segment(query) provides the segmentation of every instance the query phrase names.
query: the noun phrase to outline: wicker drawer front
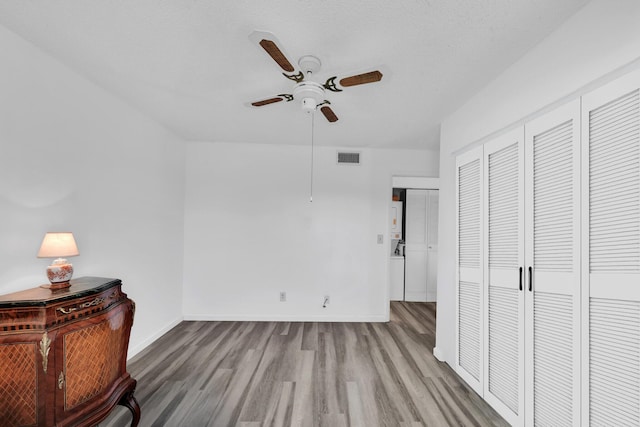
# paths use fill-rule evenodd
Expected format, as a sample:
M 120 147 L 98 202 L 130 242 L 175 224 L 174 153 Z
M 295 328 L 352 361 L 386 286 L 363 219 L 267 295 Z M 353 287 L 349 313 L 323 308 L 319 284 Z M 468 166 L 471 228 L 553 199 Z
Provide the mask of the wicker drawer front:
M 0 425 L 4 427 L 23 426 L 33 426 L 37 424 L 37 345 L 33 343 L 0 344 L 0 347 L 0 385 Z
M 64 388 L 65 410 L 69 410 L 100 394 L 122 374 L 120 370 L 121 360 L 124 354 L 125 332 L 125 315 L 122 310 L 113 316 L 100 323 L 71 332 L 64 335 Z

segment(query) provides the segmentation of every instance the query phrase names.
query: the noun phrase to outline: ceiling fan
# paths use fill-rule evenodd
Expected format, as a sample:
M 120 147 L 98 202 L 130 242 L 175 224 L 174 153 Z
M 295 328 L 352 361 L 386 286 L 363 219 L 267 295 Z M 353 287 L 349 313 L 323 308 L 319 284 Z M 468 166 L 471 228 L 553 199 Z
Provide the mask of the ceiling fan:
M 264 49 L 267 54 L 271 57 L 284 72 L 282 74 L 288 79 L 295 82 L 292 93 L 282 93 L 270 98 L 255 101 L 248 104 L 254 107 L 260 107 L 284 101 L 289 102 L 296 100 L 301 101 L 303 111 L 311 113 L 319 109 L 329 122 L 334 123 L 339 119 L 330 107 L 331 103 L 325 97 L 325 91 L 336 92 L 341 92 L 344 88 L 381 81 L 383 76 L 382 72 L 377 70 L 341 78 L 337 82 L 338 76 L 329 77 L 323 85 L 310 79 L 312 74 L 318 72 L 321 66 L 321 60 L 312 55 L 302 56 L 298 61 L 298 68 L 296 69 L 284 54 L 277 39 L 272 33 L 261 31 L 255 31 L 250 34 L 249 39 Z

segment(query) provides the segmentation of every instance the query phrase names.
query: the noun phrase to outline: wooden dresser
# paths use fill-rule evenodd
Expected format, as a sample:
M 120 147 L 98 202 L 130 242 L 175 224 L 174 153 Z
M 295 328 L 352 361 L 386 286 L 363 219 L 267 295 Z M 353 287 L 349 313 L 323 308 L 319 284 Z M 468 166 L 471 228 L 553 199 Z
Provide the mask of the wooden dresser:
M 93 277 L 83 277 L 71 280 L 71 287 L 54 292 L 39 287 L 11 294 L 0 296 L 0 427 L 27 426 L 93 426 L 105 418 L 118 403 L 128 407 L 133 415 L 132 426 L 136 426 L 140 418 L 140 408 L 133 395 L 137 382 L 126 372 L 126 357 L 136 304 L 121 291 L 121 280 Z

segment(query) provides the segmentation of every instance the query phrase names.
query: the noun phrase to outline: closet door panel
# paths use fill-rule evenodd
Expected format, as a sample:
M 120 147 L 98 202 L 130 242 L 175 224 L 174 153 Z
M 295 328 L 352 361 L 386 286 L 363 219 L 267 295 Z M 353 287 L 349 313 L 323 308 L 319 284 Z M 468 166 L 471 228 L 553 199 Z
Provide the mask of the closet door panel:
M 484 225 L 486 262 L 484 282 L 486 299 L 484 332 L 486 336 L 484 398 L 512 425 L 522 425 L 524 420 L 524 302 L 522 297 L 524 253 L 524 199 L 523 195 L 524 181 L 524 147 L 523 129 L 519 128 L 484 145 L 485 188 L 486 200 Z
M 526 140 L 525 145 L 526 172 L 525 187 L 526 201 L 525 228 L 527 283 L 525 292 L 526 320 L 525 334 L 526 344 L 526 425 L 539 425 L 580 426 L 580 190 L 580 102 L 575 100 L 525 125 Z
M 459 266 L 458 271 L 459 280 L 463 281 L 472 282 L 476 283 L 476 284 L 480 285 L 482 281 L 482 276 L 479 266 L 478 268 L 460 267 Z
M 633 277 L 628 274 L 623 273 L 599 274 L 593 274 L 592 272 L 590 279 L 590 298 L 604 298 L 624 300 L 629 299 L 638 289 L 638 282 L 632 281 Z
M 482 283 L 483 279 L 482 234 L 483 191 L 482 146 L 457 157 L 456 162 L 456 216 L 457 220 L 456 235 L 457 246 L 456 257 L 456 305 L 457 309 L 456 324 L 456 372 L 477 392 L 482 396 L 483 370 L 483 335 L 482 330 L 483 308 L 483 292 Z
M 565 273 L 561 272 L 557 273 L 553 273 L 536 270 L 534 269 L 533 275 L 535 283 L 535 290 L 541 292 L 546 292 L 564 295 L 572 295 L 576 293 L 576 287 L 579 287 L 579 265 L 575 273 Z M 578 275 L 578 279 L 576 279 L 576 275 Z M 577 260 L 579 263 L 579 256 Z
M 583 125 L 582 161 L 583 165 L 583 227 L 584 232 L 582 272 L 583 293 L 582 306 L 586 328 L 583 334 L 583 420 L 589 420 L 589 425 L 640 425 L 640 71 L 635 71 L 583 97 L 582 121 Z

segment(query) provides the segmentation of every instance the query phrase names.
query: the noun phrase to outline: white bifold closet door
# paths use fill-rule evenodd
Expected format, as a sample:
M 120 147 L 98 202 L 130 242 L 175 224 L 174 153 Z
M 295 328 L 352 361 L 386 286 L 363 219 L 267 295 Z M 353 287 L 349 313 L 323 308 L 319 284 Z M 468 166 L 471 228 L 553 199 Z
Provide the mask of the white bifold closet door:
M 457 243 L 456 260 L 456 305 L 457 309 L 456 324 L 456 371 L 478 394 L 483 395 L 484 368 L 483 357 L 484 340 L 482 322 L 484 317 L 483 290 L 483 195 L 483 148 L 479 147 L 457 157 L 456 162 L 456 239 Z
M 511 425 L 522 425 L 524 418 L 524 299 L 522 295 L 524 291 L 524 143 L 523 128 L 519 128 L 484 144 L 484 174 L 486 202 L 484 208 L 484 252 L 486 256 L 484 274 L 484 294 L 485 298 L 484 335 L 485 339 L 484 358 L 485 367 L 484 397 Z
M 583 421 L 583 425 L 640 426 L 640 71 L 635 71 L 583 97 L 582 135 L 583 139 L 582 162 L 583 214 L 582 279 L 583 291 L 582 306 L 583 314 Z
M 550 112 L 525 125 L 525 281 L 525 426 L 580 426 L 580 171 L 580 101 L 576 100 Z

